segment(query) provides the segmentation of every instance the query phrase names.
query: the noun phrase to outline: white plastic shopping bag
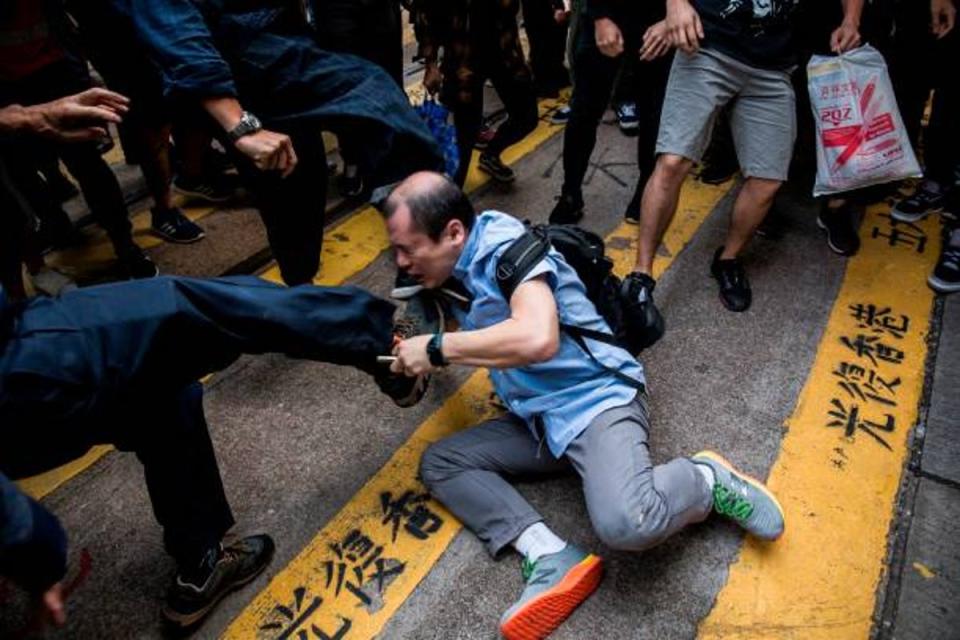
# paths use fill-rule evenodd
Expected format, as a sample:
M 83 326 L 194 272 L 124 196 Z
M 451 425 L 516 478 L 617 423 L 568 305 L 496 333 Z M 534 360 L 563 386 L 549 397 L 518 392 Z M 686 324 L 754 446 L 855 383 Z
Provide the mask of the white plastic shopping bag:
M 817 175 L 813 196 L 832 194 L 911 177 L 919 177 L 921 172 L 898 110 L 885 62 L 881 54 L 871 46 L 865 45 L 838 56 L 813 56 L 807 67 L 809 93 L 817 130 Z

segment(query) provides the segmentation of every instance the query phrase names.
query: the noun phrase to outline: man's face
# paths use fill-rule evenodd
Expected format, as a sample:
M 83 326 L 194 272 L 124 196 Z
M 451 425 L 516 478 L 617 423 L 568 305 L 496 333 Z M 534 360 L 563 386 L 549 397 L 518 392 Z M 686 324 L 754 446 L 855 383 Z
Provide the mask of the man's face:
M 398 267 L 417 279 L 421 284 L 428 288 L 439 288 L 452 274 L 455 265 L 463 249 L 468 234 L 461 221 L 453 220 L 449 222 L 437 241 L 433 241 L 426 233 L 415 228 L 409 209 L 405 204 L 401 204 L 386 223 L 390 242 L 395 251 L 395 257 Z

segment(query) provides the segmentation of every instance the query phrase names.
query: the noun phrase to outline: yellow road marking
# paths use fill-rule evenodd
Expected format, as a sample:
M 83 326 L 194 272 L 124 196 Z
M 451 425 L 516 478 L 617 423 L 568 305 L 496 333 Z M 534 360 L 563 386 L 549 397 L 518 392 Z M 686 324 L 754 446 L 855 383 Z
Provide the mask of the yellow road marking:
M 938 255 L 940 235 L 934 220 L 914 224 L 891 223 L 888 204 L 870 207 L 861 229 L 862 249 L 851 258 L 805 386 L 786 425 L 788 430 L 767 481 L 786 512 L 786 534 L 778 541 L 767 545 L 748 538 L 711 613 L 700 625 L 699 638 L 867 638 L 870 632 L 878 585 L 885 570 L 888 530 L 894 515 L 895 499 L 909 448 L 909 435 L 917 417 L 927 349 L 926 341 L 933 296 L 925 280 Z M 922 241 L 923 253 L 916 251 Z
M 429 444 L 483 419 L 494 412 L 490 402 L 492 390 L 485 370 L 479 370 L 399 447 L 391 458 L 289 564 L 284 568 L 226 630 L 223 638 L 296 638 L 303 631 L 313 637 L 364 639 L 375 636 L 439 558 L 461 526 L 440 504 L 428 497 L 416 477 L 420 456 Z M 665 250 L 655 259 L 654 271 L 658 276 L 669 266 L 729 187 L 712 187 L 688 180 L 681 196 L 681 210 L 665 237 Z M 624 224 L 608 237 L 611 254 L 620 273 L 628 270 L 634 254 L 636 227 Z
M 332 285 L 342 283 L 363 269 L 388 247 L 387 237 L 379 212 L 368 206 L 327 230 L 322 250 L 322 269 L 315 280 L 317 284 Z M 98 268 L 107 269 L 114 259 L 112 246 L 103 230 L 97 229 L 93 234 L 93 241 L 80 248 L 55 252 L 47 257 L 47 263 L 69 273 L 79 264 L 83 264 L 85 269 Z M 112 447 L 96 447 L 80 459 L 34 477 L 21 480 L 18 484 L 35 499 L 40 499 L 64 484 L 109 452 Z M 561 128 L 541 121 L 535 131 L 523 141 L 507 150 L 503 156 L 505 162 L 510 163 L 533 151 Z M 150 221 L 148 211 L 144 210 L 133 215 L 134 236 L 141 247 L 146 248 L 158 245 L 163 241 L 149 234 Z M 468 191 L 479 188 L 489 177 L 477 171 L 475 158 L 466 185 Z M 568 93 L 559 100 L 541 100 L 540 108 L 543 119 L 564 103 Z M 185 208 L 185 214 L 195 221 L 213 212 L 214 208 Z M 263 272 L 262 277 L 275 282 L 281 282 L 278 266 L 274 265 Z M 416 97 L 419 87 L 415 83 L 408 86 L 408 93 Z

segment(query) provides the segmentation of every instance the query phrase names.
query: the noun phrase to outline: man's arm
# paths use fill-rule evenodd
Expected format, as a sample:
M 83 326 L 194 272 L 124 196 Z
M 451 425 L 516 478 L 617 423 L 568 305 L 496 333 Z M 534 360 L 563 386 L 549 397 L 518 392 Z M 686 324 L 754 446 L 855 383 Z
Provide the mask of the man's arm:
M 832 33 L 830 41 L 831 50 L 835 53 L 839 54 L 857 47 L 861 41 L 859 26 L 863 8 L 864 0 L 842 0 L 843 10 L 843 19 L 840 26 Z
M 427 92 L 432 95 L 439 92 L 442 84 L 442 75 L 439 69 L 438 62 L 440 43 L 439 38 L 440 34 L 436 33 L 434 22 L 435 10 L 430 0 L 417 0 L 411 4 L 410 13 L 410 20 L 414 27 L 414 31 L 418 46 L 418 57 L 423 59 L 425 66 L 423 85 Z
M 526 281 L 516 288 L 510 301 L 511 315 L 507 320 L 483 329 L 443 334 L 442 351 L 446 360 L 451 363 L 490 368 L 512 368 L 548 360 L 554 356 L 559 346 L 559 322 L 556 302 L 551 289 L 543 276 Z M 393 371 L 415 376 L 433 369 L 426 355 L 426 347 L 431 335 L 413 337 L 401 342 L 396 349 L 397 361 L 392 366 Z
M 11 105 L 0 109 L 0 135 L 35 135 L 62 142 L 76 142 L 99 139 L 107 135 L 107 123 L 119 123 L 128 109 L 129 100 L 121 95 L 104 89 L 95 88 L 50 102 L 31 106 Z
M 617 10 L 617 3 L 613 0 L 588 0 L 585 4 L 584 15 L 589 19 L 593 20 L 596 45 L 602 54 L 608 57 L 616 57 L 623 53 L 624 43 L 622 32 L 614 20 Z
M 132 0 L 134 18 L 139 38 L 149 52 L 150 56 L 161 69 L 168 95 L 196 100 L 227 133 L 239 125 L 244 110 L 238 98 L 231 70 L 217 48 L 203 15 L 191 0 Z M 259 170 L 279 170 L 284 178 L 294 170 L 297 160 L 291 140 L 287 135 L 263 129 L 239 138 L 234 144 L 238 151 L 249 158 Z
M 39 606 L 47 619 L 60 626 L 66 621 L 59 582 L 66 573 L 66 536 L 57 519 L 36 502 L 24 495 L 4 476 L 0 473 L 0 574 L 8 577 L 32 593 L 39 600 Z

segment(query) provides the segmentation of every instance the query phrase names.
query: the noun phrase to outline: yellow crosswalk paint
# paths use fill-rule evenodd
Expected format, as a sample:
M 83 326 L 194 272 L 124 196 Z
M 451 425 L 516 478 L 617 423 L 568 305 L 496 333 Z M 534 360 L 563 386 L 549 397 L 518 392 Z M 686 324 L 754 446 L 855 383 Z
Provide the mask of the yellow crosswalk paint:
M 885 569 L 888 531 L 894 514 L 895 499 L 909 449 L 910 433 L 917 418 L 927 350 L 927 332 L 934 296 L 925 282 L 939 252 L 939 231 L 934 220 L 911 224 L 892 222 L 888 205 L 871 206 L 861 227 L 862 249 L 851 258 L 806 384 L 786 425 L 787 433 L 767 481 L 786 511 L 786 532 L 778 542 L 766 544 L 747 539 L 711 612 L 699 627 L 700 639 L 837 638 L 867 638 L 870 633 L 877 589 Z
M 428 497 L 416 477 L 420 456 L 429 444 L 492 415 L 490 384 L 485 370 L 479 370 L 399 447 L 393 456 L 315 537 L 269 584 L 226 630 L 223 638 L 277 638 L 316 637 L 363 639 L 375 636 L 436 562 L 462 526 L 440 504 Z M 681 197 L 681 210 L 664 239 L 664 250 L 656 258 L 654 270 L 658 276 L 669 266 L 729 187 L 712 187 L 688 180 Z M 609 252 L 620 273 L 628 271 L 634 255 L 636 227 L 624 224 L 608 237 Z

